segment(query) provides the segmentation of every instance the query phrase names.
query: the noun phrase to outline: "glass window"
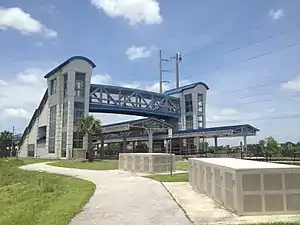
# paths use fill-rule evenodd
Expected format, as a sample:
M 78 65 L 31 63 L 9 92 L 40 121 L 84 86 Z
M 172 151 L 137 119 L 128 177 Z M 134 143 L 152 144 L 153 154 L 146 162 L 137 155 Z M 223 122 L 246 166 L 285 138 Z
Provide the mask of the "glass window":
M 62 132 L 61 148 L 61 157 L 64 157 L 62 158 L 66 157 L 66 153 L 67 139 L 67 132 Z
M 186 116 L 186 129 L 193 129 L 193 116 Z
M 28 144 L 27 147 L 27 156 L 30 157 L 34 157 L 35 149 L 35 144 Z
M 85 74 L 81 73 L 77 73 L 76 71 L 75 76 L 75 96 L 80 97 L 84 97 L 85 95 Z
M 185 106 L 186 112 L 193 112 L 193 107 L 192 94 L 188 94 L 186 95 L 185 96 Z
M 201 128 L 203 127 L 203 115 L 198 115 L 198 127 Z
M 63 103 L 63 115 L 62 122 L 62 126 L 65 127 L 67 126 L 67 121 L 68 117 L 67 119 L 68 115 L 68 102 L 67 101 Z
M 58 80 L 54 79 L 50 81 L 50 95 L 52 95 L 56 93 L 57 83 L 57 81 Z
M 203 94 L 198 94 L 197 104 L 198 112 L 203 112 Z
M 50 110 L 49 127 L 49 136 L 48 149 L 48 153 L 55 153 L 55 143 L 56 127 L 56 106 L 52 106 L 51 108 L 50 106 Z
M 77 124 L 80 118 L 84 117 L 84 103 L 82 102 L 74 102 L 74 125 L 77 126 Z
M 73 135 L 73 148 L 78 148 L 82 149 L 83 147 L 83 134 L 79 132 L 74 132 Z
M 64 89 L 63 94 L 64 99 L 67 95 L 67 88 L 68 78 L 68 74 L 66 74 L 64 75 L 63 76 L 64 81 L 63 86 L 63 91 Z

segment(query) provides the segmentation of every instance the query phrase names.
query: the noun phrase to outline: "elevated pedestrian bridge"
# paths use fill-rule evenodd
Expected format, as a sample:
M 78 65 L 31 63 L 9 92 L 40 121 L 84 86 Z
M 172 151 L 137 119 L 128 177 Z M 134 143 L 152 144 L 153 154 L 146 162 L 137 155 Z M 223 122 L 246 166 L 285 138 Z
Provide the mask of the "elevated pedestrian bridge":
M 160 118 L 161 119 L 176 118 L 176 119 L 180 117 L 180 101 L 178 98 L 172 97 L 168 95 L 142 90 L 118 86 L 105 85 L 97 84 L 91 84 L 90 89 L 90 96 L 89 111 L 97 113 L 108 113 L 123 114 L 150 117 Z

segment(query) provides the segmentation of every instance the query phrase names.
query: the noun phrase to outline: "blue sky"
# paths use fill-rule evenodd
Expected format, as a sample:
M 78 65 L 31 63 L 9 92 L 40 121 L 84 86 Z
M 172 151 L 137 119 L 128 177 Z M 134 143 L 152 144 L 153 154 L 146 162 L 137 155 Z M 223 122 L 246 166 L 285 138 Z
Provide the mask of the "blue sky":
M 295 141 L 300 140 L 298 133 L 299 117 L 289 117 L 299 112 L 300 92 L 300 72 L 299 58 L 300 54 L 299 1 L 247 0 L 208 1 L 196 0 L 185 1 L 125 0 L 100 0 L 70 1 L 50 0 L 44 3 L 37 0 L 1 0 L 0 5 L 0 129 L 10 129 L 13 123 L 20 132 L 27 124 L 45 89 L 45 82 L 42 78 L 46 72 L 71 56 L 82 55 L 89 57 L 97 64 L 94 74 L 94 82 L 112 83 L 127 86 L 157 90 L 158 70 L 158 48 L 163 49 L 165 57 L 169 57 L 180 51 L 183 58 L 180 68 L 180 75 L 183 84 L 201 81 L 206 82 L 211 88 L 208 93 L 207 114 L 208 126 L 248 123 L 256 126 L 262 130 L 257 137 L 249 139 L 252 142 L 271 135 L 282 141 L 290 140 Z M 117 116 L 118 120 L 110 115 L 98 115 L 106 123 L 134 118 L 129 116 Z M 164 76 L 172 82 L 167 88 L 172 87 L 174 79 L 174 64 L 166 64 L 165 67 L 171 71 Z M 237 145 L 239 140 L 234 140 L 229 142 Z

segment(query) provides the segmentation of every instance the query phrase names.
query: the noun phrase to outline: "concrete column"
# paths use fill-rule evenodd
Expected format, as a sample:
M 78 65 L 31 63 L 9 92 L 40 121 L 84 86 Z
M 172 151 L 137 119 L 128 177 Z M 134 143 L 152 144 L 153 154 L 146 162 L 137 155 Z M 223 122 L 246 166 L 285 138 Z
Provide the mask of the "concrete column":
M 194 140 L 194 142 L 196 149 L 198 155 L 200 152 L 200 137 L 195 137 Z
M 123 153 L 126 152 L 127 146 L 127 134 L 125 133 L 123 137 L 123 142 L 121 144 L 121 150 Z
M 74 90 L 75 82 L 75 72 L 73 71 L 68 71 L 67 74 L 68 75 L 67 82 L 67 94 L 66 98 L 68 103 L 67 122 L 66 129 L 67 135 L 66 154 L 66 158 L 69 159 L 74 158 L 73 151 L 73 142 L 74 122 L 74 100 L 75 94 Z M 85 149 L 87 149 L 87 145 L 83 147 L 86 147 Z
M 73 128 L 74 118 L 74 105 L 73 101 L 68 101 L 68 109 L 66 130 L 67 134 L 66 147 L 66 158 L 69 159 L 73 158 L 73 132 L 74 126 Z
M 151 153 L 153 152 L 153 130 L 151 129 L 149 130 L 148 131 L 148 150 L 149 148 L 148 152 Z
M 180 154 L 181 155 L 182 155 L 183 145 L 182 139 L 180 137 L 179 139 L 179 146 L 180 150 L 179 148 Z
M 100 152 L 100 153 L 101 158 L 104 154 L 104 137 L 105 136 L 101 135 L 101 139 Z
M 168 140 L 164 140 L 164 145 L 166 150 L 165 153 L 169 153 L 169 145 Z
M 218 138 L 216 135 L 214 138 L 214 152 L 216 155 L 217 151 L 218 144 L 217 139 Z
M 243 139 L 243 154 L 246 155 L 247 155 L 247 138 L 246 134 L 244 134 Z

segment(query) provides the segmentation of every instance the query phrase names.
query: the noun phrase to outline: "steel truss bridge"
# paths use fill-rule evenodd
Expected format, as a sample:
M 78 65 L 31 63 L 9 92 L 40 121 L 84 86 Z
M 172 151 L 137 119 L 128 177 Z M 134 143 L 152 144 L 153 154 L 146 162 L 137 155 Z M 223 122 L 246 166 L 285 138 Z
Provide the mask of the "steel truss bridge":
M 139 116 L 160 118 L 163 119 L 174 118 L 176 119 L 180 117 L 180 99 L 166 95 L 148 91 L 116 86 L 93 84 L 91 84 L 90 89 L 90 99 L 89 110 L 90 112 L 107 113 L 126 114 Z

